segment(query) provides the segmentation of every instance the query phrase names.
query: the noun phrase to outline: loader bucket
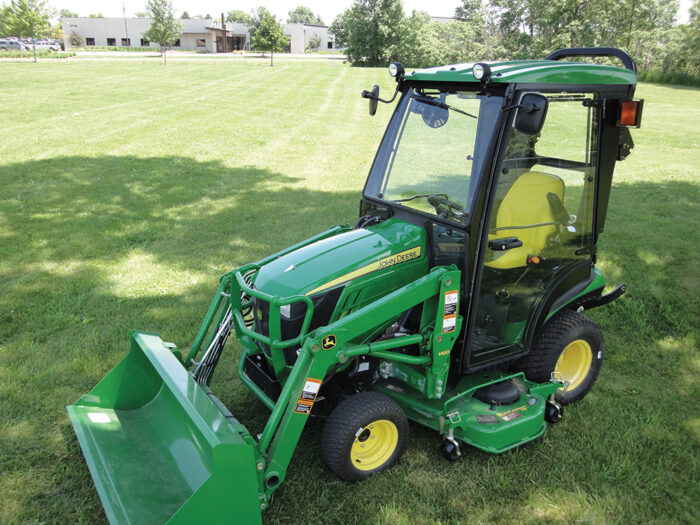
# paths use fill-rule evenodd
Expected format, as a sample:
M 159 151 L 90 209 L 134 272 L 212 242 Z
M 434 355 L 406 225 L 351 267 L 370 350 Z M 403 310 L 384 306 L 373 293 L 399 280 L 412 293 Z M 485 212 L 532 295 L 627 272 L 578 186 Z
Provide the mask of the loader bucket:
M 130 334 L 130 352 L 95 388 L 67 409 L 76 434 L 110 523 L 261 523 L 262 491 L 255 443 L 248 432 L 206 388 L 198 385 L 157 334 L 135 331 Z

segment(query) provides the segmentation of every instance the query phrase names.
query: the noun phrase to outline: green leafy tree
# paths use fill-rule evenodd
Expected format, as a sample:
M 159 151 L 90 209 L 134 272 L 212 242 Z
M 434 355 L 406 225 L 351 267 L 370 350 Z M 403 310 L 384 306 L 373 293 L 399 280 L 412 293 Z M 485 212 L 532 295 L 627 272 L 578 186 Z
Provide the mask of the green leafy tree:
M 244 11 L 240 10 L 232 10 L 227 12 L 226 21 L 228 22 L 237 23 L 241 23 L 247 25 L 252 25 L 252 17 Z
M 682 34 L 680 48 L 684 61 L 686 62 L 685 67 L 686 72 L 696 77 L 700 77 L 700 0 L 695 0 L 690 10 L 689 23 L 680 30 Z
M 205 20 L 211 20 L 212 18 L 212 17 L 208 12 L 204 17 Z
M 161 54 L 164 59 L 164 64 L 167 64 L 167 47 L 172 45 L 178 39 L 184 28 L 182 24 L 175 20 L 172 5 L 169 0 L 148 0 L 147 7 L 153 22 L 149 29 L 143 34 L 143 38 L 152 42 L 157 42 L 160 46 Z
M 406 66 L 420 67 L 424 67 L 428 65 L 434 65 L 431 61 L 431 46 L 432 42 L 428 42 L 427 39 L 430 23 L 430 15 L 425 12 L 414 10 L 411 16 L 405 19 L 402 23 L 400 34 L 400 39 L 398 44 L 395 58 Z
M 139 12 L 135 13 L 135 15 L 136 18 L 142 18 L 140 19 L 148 18 L 150 17 L 150 13 L 148 12 Z
M 189 19 L 191 18 L 188 12 L 188 11 L 184 10 L 182 14 L 181 13 L 180 19 Z
M 60 24 L 54 25 L 56 26 L 51 26 L 46 36 L 50 39 L 58 42 L 62 44 L 64 43 L 65 36 L 62 28 Z
M 324 25 L 322 19 L 317 15 L 309 8 L 304 6 L 299 6 L 288 13 L 289 17 L 287 21 L 289 23 L 299 23 L 311 25 Z
M 273 66 L 273 54 L 284 50 L 288 42 L 282 27 L 276 18 L 268 11 L 264 8 L 258 7 L 256 19 L 254 22 L 254 33 L 251 38 L 251 46 L 255 49 L 263 52 L 270 51 L 270 66 Z
M 102 13 L 98 13 L 96 14 L 89 14 L 88 17 L 91 18 L 104 18 L 104 15 Z
M 353 6 L 342 14 L 343 26 L 347 32 L 346 51 L 349 60 L 354 64 L 368 66 L 386 65 L 397 58 L 404 24 L 404 15 L 401 0 L 355 0 Z
M 12 0 L 8 11 L 3 19 L 5 30 L 21 37 L 28 37 L 34 40 L 46 36 L 50 30 L 50 26 L 49 19 L 52 13 L 47 7 L 45 2 L 41 0 Z M 33 44 L 34 63 L 37 61 L 36 50 L 36 45 Z
M 10 6 L 3 5 L 0 9 L 0 34 L 3 35 L 9 34 L 9 32 L 5 26 L 6 21 L 10 15 Z
M 59 17 L 62 18 L 77 18 L 79 15 L 75 12 L 73 12 L 67 9 L 61 9 L 59 12 Z
M 85 42 L 83 38 L 79 33 L 74 30 L 72 30 L 69 35 L 69 42 L 72 47 L 79 47 L 79 48 L 84 46 Z
M 470 22 L 479 19 L 483 17 L 482 8 L 482 0 L 463 0 L 462 5 L 457 7 L 455 11 L 455 19 L 465 22 Z
M 329 33 L 335 36 L 335 41 L 336 47 L 341 48 L 345 47 L 349 39 L 349 36 L 347 28 L 345 24 L 345 19 L 349 10 L 346 11 L 336 16 L 336 17 L 329 28 Z

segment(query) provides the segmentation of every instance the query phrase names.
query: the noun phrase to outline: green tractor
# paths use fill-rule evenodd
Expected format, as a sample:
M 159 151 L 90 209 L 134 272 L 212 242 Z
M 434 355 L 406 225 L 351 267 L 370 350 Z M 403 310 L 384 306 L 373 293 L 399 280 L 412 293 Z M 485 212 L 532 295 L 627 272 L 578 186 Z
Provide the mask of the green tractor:
M 408 443 L 409 420 L 432 428 L 441 439 L 443 456 L 454 461 L 470 446 L 496 455 L 542 436 L 548 423 L 560 421 L 564 406 L 585 397 L 600 372 L 605 350 L 602 331 L 580 311 L 609 303 L 625 292 L 624 284 L 604 295 L 605 279 L 596 266 L 596 244 L 604 226 L 615 161 L 626 158 L 633 146 L 629 128 L 639 127 L 643 100 L 635 100 L 636 68 L 628 54 L 613 48 L 561 49 L 543 60 L 451 65 L 406 73 L 399 63 L 389 67 L 398 84 L 391 100 L 380 99 L 378 86 L 363 93 L 374 115 L 379 102 L 397 102 L 367 178 L 355 226 L 335 227 L 255 263 L 245 265 L 221 277 L 219 288 L 189 351 L 184 353 L 152 332 L 132 331 L 130 353 L 92 390 L 67 409 L 107 516 L 112 523 L 258 522 L 283 479 L 309 416 L 323 418 L 321 453 L 329 468 L 343 480 L 360 480 L 394 465 Z M 227 409 L 208 387 L 231 329 L 242 349 L 238 375 L 271 413 L 261 434 L 252 434 Z M 624 67 L 586 63 L 577 59 L 592 56 L 619 59 Z

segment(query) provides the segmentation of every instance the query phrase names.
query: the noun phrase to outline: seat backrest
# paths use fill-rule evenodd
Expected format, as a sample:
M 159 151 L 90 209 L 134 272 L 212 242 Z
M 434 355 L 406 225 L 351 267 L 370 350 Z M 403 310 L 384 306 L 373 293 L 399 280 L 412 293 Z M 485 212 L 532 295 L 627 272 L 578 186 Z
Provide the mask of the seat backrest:
M 547 196 L 552 192 L 562 203 L 564 199 L 564 182 L 559 176 L 529 170 L 518 177 L 506 194 L 496 212 L 496 224 L 489 234 L 489 240 L 508 237 L 518 237 L 524 245 L 504 252 L 489 251 L 491 255 L 487 254 L 485 265 L 497 269 L 508 269 L 526 266 L 528 256 L 540 255 L 550 235 L 556 231 L 556 221 Z

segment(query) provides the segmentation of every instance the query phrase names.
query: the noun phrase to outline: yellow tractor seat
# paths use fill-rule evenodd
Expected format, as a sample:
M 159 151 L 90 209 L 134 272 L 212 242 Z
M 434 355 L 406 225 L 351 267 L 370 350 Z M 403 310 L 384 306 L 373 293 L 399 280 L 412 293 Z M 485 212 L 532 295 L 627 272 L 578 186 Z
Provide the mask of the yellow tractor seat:
M 527 266 L 527 257 L 540 255 L 550 235 L 556 231 L 557 225 L 548 194 L 554 194 L 561 203 L 564 199 L 564 182 L 560 177 L 536 171 L 529 171 L 519 176 L 506 194 L 496 212 L 496 226 L 489 231 L 489 241 L 509 237 L 516 237 L 523 242 L 522 246 L 501 252 L 489 251 L 486 256 L 485 266 L 496 269 L 509 269 Z

